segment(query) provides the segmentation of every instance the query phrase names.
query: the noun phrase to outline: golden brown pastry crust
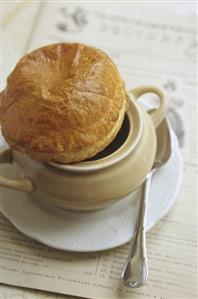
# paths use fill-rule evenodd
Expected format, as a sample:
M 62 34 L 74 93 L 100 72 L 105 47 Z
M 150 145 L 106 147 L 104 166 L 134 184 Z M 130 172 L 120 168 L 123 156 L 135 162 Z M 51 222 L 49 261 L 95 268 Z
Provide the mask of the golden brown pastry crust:
M 107 55 L 96 48 L 76 43 L 59 43 L 38 49 L 24 56 L 19 62 L 7 80 L 7 87 L 0 95 L 0 102 L 2 130 L 5 139 L 12 149 L 21 151 L 38 160 L 65 163 L 80 161 L 95 155 L 111 142 L 121 127 L 126 108 L 126 96 L 124 84 L 115 65 Z

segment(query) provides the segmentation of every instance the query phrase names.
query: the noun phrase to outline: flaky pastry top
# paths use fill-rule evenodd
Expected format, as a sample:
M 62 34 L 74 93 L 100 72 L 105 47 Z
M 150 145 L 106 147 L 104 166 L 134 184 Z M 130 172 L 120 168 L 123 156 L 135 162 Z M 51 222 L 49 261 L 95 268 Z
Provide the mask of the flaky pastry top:
M 106 145 L 110 143 L 117 133 L 121 125 L 124 116 L 126 104 L 126 96 L 124 83 L 116 66 L 110 58 L 103 52 L 96 48 L 77 43 L 59 43 L 40 48 L 26 55 L 19 61 L 7 80 L 7 87 L 0 93 L 0 116 L 3 136 L 11 148 L 24 152 L 37 159 L 45 161 L 55 161 L 63 163 L 78 161 L 88 158 L 103 150 Z

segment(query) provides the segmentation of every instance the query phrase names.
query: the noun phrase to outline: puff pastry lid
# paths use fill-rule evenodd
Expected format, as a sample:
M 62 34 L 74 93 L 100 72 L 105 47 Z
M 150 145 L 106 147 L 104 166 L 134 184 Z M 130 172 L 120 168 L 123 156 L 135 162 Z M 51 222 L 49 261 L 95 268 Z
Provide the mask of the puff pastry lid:
M 26 55 L 20 60 L 7 80 L 7 87 L 0 93 L 2 134 L 11 148 L 25 153 L 33 158 L 48 162 L 68 163 L 83 160 L 93 156 L 105 148 L 113 139 L 121 127 L 126 108 L 126 95 L 124 83 L 115 64 L 105 53 L 96 48 L 76 43 L 59 43 L 40 48 Z

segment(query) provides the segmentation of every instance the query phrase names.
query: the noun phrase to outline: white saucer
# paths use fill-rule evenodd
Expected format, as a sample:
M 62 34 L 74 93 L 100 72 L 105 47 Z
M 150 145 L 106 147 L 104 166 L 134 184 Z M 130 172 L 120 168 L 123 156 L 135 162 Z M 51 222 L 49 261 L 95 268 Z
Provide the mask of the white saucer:
M 140 195 L 140 189 L 126 197 L 109 208 L 88 212 L 76 212 L 60 209 L 41 202 L 32 195 L 11 190 L 1 187 L 1 197 L 0 210 L 7 219 L 20 231 L 26 235 L 42 243 L 55 248 L 65 250 L 79 252 L 101 251 L 119 246 L 128 242 L 133 236 L 137 207 L 137 200 Z M 177 140 L 175 135 L 172 131 L 173 153 L 168 163 L 156 172 L 151 185 L 147 224 L 147 230 L 151 229 L 168 211 L 174 202 L 181 183 L 183 164 Z M 6 165 L 0 168 L 3 173 L 12 176 L 12 167 Z

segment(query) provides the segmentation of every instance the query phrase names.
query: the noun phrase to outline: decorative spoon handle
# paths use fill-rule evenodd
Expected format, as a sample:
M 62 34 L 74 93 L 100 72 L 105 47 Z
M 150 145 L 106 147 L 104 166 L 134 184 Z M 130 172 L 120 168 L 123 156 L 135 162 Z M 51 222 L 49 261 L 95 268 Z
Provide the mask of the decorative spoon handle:
M 132 288 L 136 288 L 141 286 L 145 284 L 147 280 L 148 276 L 148 269 L 146 251 L 146 228 L 147 208 L 149 196 L 150 186 L 152 178 L 153 173 L 156 171 L 154 167 L 147 176 L 143 185 L 142 193 L 140 202 L 139 209 L 136 221 L 136 226 L 134 236 L 131 242 L 129 252 L 124 269 L 121 276 L 125 284 Z

